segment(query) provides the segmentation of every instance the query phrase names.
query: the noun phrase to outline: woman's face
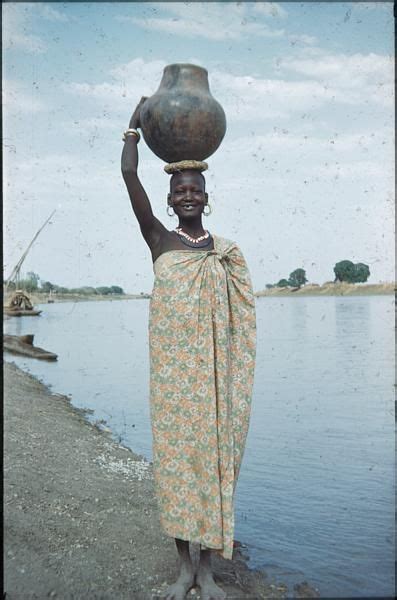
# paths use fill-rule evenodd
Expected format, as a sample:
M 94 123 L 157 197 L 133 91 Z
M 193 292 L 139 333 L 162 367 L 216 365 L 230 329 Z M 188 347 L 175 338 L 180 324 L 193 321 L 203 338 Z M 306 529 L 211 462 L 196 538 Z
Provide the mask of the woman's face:
M 205 192 L 205 181 L 203 176 L 198 171 L 183 171 L 172 177 L 170 194 L 168 196 L 168 202 L 173 208 L 175 213 L 183 219 L 200 216 L 201 215 L 208 200 L 208 196 Z

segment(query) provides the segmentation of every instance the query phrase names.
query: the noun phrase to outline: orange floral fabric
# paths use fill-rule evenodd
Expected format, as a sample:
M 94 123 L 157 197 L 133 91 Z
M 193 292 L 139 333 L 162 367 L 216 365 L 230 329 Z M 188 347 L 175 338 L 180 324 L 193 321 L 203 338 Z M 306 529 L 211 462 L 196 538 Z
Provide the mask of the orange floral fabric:
M 150 360 L 150 401 L 153 442 L 153 464 L 161 524 L 165 532 L 172 537 L 199 543 L 207 548 L 216 549 L 226 558 L 232 558 L 234 525 L 233 498 L 248 430 L 255 363 L 256 339 L 255 304 L 250 277 L 243 255 L 234 242 L 214 235 L 214 250 L 176 250 L 163 253 L 154 263 L 155 281 L 150 305 L 149 328 Z

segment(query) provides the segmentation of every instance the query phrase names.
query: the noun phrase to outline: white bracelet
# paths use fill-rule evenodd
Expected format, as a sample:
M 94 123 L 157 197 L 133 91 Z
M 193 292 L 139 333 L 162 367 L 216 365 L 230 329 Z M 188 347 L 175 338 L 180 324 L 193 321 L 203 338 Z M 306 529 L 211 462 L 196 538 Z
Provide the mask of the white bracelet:
M 141 136 L 137 129 L 131 128 L 130 128 L 126 130 L 123 135 L 122 141 L 125 141 L 128 136 L 135 136 L 137 139 L 137 144 L 139 141 Z

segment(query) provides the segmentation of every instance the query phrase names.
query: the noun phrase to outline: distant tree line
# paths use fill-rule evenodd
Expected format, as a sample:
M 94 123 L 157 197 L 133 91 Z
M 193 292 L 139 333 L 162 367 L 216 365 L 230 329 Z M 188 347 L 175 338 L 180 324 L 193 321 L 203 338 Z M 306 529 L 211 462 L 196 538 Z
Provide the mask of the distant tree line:
M 32 272 L 28 272 L 25 278 L 19 280 L 18 284 L 14 283 L 14 282 L 10 284 L 9 288 L 13 290 L 17 288 L 22 289 L 29 293 L 55 293 L 64 294 L 99 295 L 104 295 L 123 294 L 125 293 L 122 287 L 116 285 L 108 286 L 101 286 L 97 287 L 85 286 L 73 288 L 68 288 L 64 286 L 60 286 L 49 281 L 43 281 L 37 273 Z
M 333 269 L 335 276 L 334 282 L 363 283 L 367 281 L 370 275 L 370 270 L 367 264 L 361 263 L 354 264 L 351 260 L 343 260 L 337 263 L 336 263 Z M 293 287 L 299 289 L 309 281 L 306 277 L 306 270 L 299 268 L 291 272 L 288 279 L 284 278 L 280 279 L 277 283 L 271 284 L 266 284 L 266 288 L 268 289 L 276 287 Z

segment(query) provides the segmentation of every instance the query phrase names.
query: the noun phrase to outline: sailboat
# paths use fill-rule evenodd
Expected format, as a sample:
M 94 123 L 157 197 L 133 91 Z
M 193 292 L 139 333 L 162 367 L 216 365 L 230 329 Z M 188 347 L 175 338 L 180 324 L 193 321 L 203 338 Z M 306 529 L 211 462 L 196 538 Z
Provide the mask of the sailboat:
M 6 315 L 13 316 L 38 316 L 43 311 L 35 309 L 29 297 L 26 292 L 20 289 L 16 289 L 16 290 L 9 300 L 7 305 L 3 306 L 3 311 Z M 31 247 L 41 232 L 55 214 L 56 210 L 55 209 L 36 233 L 28 246 L 15 266 L 5 285 L 5 293 L 7 293 L 12 283 L 17 284 L 19 280 L 20 271 L 23 263 Z

